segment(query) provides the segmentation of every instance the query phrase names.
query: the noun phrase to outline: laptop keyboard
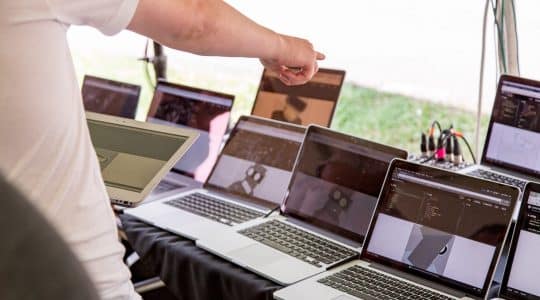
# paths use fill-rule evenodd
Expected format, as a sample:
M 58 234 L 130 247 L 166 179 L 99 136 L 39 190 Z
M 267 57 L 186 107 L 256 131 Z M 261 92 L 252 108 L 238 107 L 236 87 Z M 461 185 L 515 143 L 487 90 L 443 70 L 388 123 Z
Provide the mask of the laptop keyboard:
M 430 299 L 439 300 L 454 299 L 415 285 L 409 283 L 357 265 L 356 265 L 329 276 L 319 279 L 317 282 L 351 295 L 363 299 L 378 299 L 382 300 L 391 299 Z
M 490 180 L 501 183 L 510 185 L 515 186 L 519 188 L 523 191 L 527 182 L 526 181 L 514 178 L 508 177 L 504 175 L 497 173 L 496 173 L 481 169 L 477 169 L 467 174 L 477 177 Z
M 298 228 L 276 220 L 273 220 L 239 231 L 239 233 L 277 250 L 285 253 L 320 268 L 325 264 L 332 264 L 357 255 L 355 251 L 349 249 L 305 231 Z
M 167 201 L 165 203 L 172 206 L 224 224 L 231 226 L 233 226 L 265 215 L 261 212 L 233 204 L 211 196 L 199 193 L 193 193 L 180 198 Z
M 158 185 L 154 190 L 153 192 L 156 193 L 162 193 L 167 192 L 172 190 L 182 188 L 186 186 L 182 185 L 165 181 L 161 181 Z

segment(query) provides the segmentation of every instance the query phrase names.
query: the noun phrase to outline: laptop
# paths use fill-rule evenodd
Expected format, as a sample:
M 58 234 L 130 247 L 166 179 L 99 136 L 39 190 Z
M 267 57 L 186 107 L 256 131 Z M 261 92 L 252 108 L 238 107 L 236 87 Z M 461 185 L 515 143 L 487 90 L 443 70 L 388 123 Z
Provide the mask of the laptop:
M 195 131 L 136 121 L 129 119 L 90 112 L 86 112 L 87 123 L 92 143 L 99 160 L 102 175 L 107 191 L 112 203 L 124 206 L 135 206 L 141 202 L 161 180 L 170 169 L 187 151 L 194 142 L 198 135 Z
M 260 82 L 259 88 L 251 114 L 253 115 L 306 126 L 314 124 L 326 127 L 330 127 L 343 83 L 345 76 L 345 71 L 328 69 L 321 68 L 307 84 L 296 86 L 288 86 L 282 83 L 278 73 L 265 69 Z
M 195 240 L 205 236 L 215 236 L 239 224 L 268 215 L 278 207 L 284 199 L 295 161 L 305 133 L 304 127 L 272 120 L 249 116 L 242 116 L 233 129 L 209 177 L 201 189 L 194 189 L 149 203 L 125 212 L 141 220 L 182 236 Z
M 519 188 L 401 160 L 393 160 L 389 170 L 359 259 L 274 293 L 274 299 L 337 299 L 341 300 L 364 299 L 485 299 L 492 279 L 496 263 L 509 230 L 513 209 L 519 195 Z
M 158 81 L 147 118 L 148 122 L 191 129 L 199 132 L 199 137 L 188 151 L 164 178 L 149 197 L 156 198 L 161 197 L 165 194 L 177 193 L 179 189 L 187 187 L 201 187 L 209 175 L 216 160 L 222 145 L 223 137 L 229 125 L 230 115 L 235 96 L 207 90 L 170 83 L 163 81 Z
M 198 246 L 280 284 L 287 285 L 325 271 L 343 262 L 357 257 L 367 231 L 388 166 L 394 158 L 407 158 L 407 152 L 402 150 L 361 139 L 316 126 L 310 126 L 308 130 L 289 185 L 287 197 L 282 206 L 282 216 L 254 221 L 234 231 L 197 241 Z
M 514 300 L 540 300 L 540 286 L 539 282 L 540 274 L 540 259 L 537 257 L 540 252 L 540 184 L 529 182 L 526 187 L 523 195 L 522 202 L 516 227 L 512 240 L 505 272 L 502 283 L 499 297 L 503 299 Z
M 486 138 L 481 163 L 461 171 L 469 175 L 517 186 L 523 191 L 526 181 L 540 181 L 540 155 L 538 150 L 540 146 L 540 82 L 507 75 L 502 75 L 500 79 Z
M 84 106 L 86 111 L 111 115 L 121 117 L 135 119 L 141 87 L 137 85 L 106 79 L 88 75 L 85 75 L 82 87 L 82 94 Z

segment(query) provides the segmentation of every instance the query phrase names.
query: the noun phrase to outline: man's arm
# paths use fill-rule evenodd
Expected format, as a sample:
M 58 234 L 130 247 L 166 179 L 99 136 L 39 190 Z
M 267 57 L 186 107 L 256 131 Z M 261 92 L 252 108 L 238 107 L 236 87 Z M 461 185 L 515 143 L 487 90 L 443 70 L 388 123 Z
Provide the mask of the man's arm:
M 202 55 L 237 56 L 259 58 L 265 67 L 278 72 L 282 81 L 289 85 L 302 84 L 309 80 L 318 69 L 317 60 L 324 59 L 324 55 L 316 52 L 309 41 L 276 33 L 255 23 L 221 0 L 140 0 L 134 16 L 128 29 L 149 37 L 169 47 Z M 291 70 L 287 67 L 301 68 L 301 70 Z

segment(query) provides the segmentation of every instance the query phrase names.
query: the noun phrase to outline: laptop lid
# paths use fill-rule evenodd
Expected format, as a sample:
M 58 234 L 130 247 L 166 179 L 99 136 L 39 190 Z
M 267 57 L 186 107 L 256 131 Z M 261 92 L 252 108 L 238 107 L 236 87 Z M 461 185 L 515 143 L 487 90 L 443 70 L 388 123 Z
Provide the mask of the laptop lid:
M 317 126 L 311 125 L 308 129 L 297 160 L 288 190 L 288 194 L 283 206 L 284 214 L 304 221 L 362 244 L 370 222 L 390 162 L 395 158 L 407 159 L 407 152 L 402 150 L 348 135 Z
M 538 150 L 540 146 L 540 82 L 512 76 L 502 75 L 500 79 L 486 138 L 482 159 L 482 164 L 494 166 L 540 178 L 540 158 Z
M 175 172 L 191 177 L 200 182 L 204 182 L 210 173 L 219 153 L 222 141 L 230 120 L 230 112 L 233 105 L 235 96 L 207 90 L 159 81 L 156 88 L 147 118 L 148 122 L 193 129 L 199 133 L 199 137 L 188 151 L 172 169 Z
M 84 106 L 86 111 L 94 112 L 127 118 L 134 119 L 136 114 L 141 88 L 140 86 L 122 82 L 97 77 L 88 75 L 85 75 L 82 87 L 82 94 Z
M 539 257 L 540 249 L 540 184 L 529 182 L 526 187 L 523 195 L 522 202 L 511 245 L 501 288 L 501 296 L 506 299 L 533 300 L 540 300 L 540 286 L 539 282 L 540 272 L 540 261 Z
M 460 291 L 471 296 L 484 297 L 487 293 L 502 246 L 508 231 L 515 203 L 519 195 L 518 188 L 401 160 L 394 160 L 390 167 L 379 200 L 361 255 L 361 259 L 387 266 Z
M 251 114 L 257 116 L 306 126 L 313 124 L 329 127 L 331 123 L 338 100 L 345 76 L 345 71 L 339 70 L 325 69 L 321 68 L 307 84 L 296 86 L 288 86 L 282 83 L 279 77 L 278 73 L 264 69 L 259 88 Z
M 221 152 L 213 169 L 204 187 L 233 195 L 249 202 L 269 208 L 273 208 L 281 204 L 284 199 L 295 161 L 305 133 L 305 127 L 272 120 L 249 116 L 242 116 L 231 131 L 230 136 Z
M 187 150 L 193 143 L 197 136 L 195 131 L 154 124 L 89 112 L 86 115 L 91 139 L 99 160 L 102 175 L 110 198 L 116 203 L 127 205 L 133 205 L 143 200 Z

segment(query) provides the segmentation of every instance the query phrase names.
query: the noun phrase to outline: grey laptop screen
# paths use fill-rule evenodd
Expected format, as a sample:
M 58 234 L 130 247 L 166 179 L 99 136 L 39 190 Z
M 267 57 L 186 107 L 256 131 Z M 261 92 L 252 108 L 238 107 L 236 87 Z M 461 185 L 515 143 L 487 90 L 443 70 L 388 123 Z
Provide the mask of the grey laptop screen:
M 510 222 L 515 202 L 519 194 L 517 189 L 495 183 L 397 160 L 390 170 L 384 186 L 362 256 L 419 276 L 454 287 L 471 295 L 481 296 L 485 294 Z
M 99 161 L 103 178 L 107 186 L 113 187 L 135 192 L 139 192 L 143 191 L 161 169 L 165 165 L 184 143 L 187 139 L 187 137 L 115 124 L 93 120 L 88 120 L 88 125 L 92 141 L 96 151 Z
M 305 128 L 289 124 L 256 118 L 242 117 L 235 126 L 205 186 L 238 195 L 271 208 L 282 203 L 285 196 L 293 167 L 305 133 Z
M 82 89 L 82 94 L 85 110 L 93 112 L 134 119 L 139 101 L 140 86 L 130 84 L 86 75 L 84 78 Z

